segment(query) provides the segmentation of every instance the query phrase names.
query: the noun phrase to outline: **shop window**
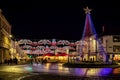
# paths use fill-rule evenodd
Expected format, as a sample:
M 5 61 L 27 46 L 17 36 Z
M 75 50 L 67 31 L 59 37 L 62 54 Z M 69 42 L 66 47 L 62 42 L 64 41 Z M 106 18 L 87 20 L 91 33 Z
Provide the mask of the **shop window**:
M 113 46 L 113 52 L 120 52 L 120 46 Z

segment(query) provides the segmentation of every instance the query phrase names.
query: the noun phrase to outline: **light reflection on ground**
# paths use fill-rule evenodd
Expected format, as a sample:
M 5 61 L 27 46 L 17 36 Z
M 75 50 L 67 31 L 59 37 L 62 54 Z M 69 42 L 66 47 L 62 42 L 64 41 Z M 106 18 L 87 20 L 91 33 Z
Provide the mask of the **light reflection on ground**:
M 51 64 L 49 63 L 39 66 L 37 66 L 37 65 L 33 67 L 37 67 L 39 68 L 34 68 L 34 71 L 40 72 L 41 71 L 47 72 L 60 73 L 68 74 L 78 76 L 108 76 L 109 74 L 113 74 L 112 70 L 113 72 L 113 69 L 111 68 L 66 68 L 61 65 L 63 64 L 58 63 L 60 64 Z M 118 73 L 119 75 L 120 73 L 120 72 Z M 42 68 L 40 67 L 42 66 Z
M 65 75 L 80 76 L 103 76 L 116 75 L 120 74 L 120 68 L 114 68 L 116 69 L 108 68 L 69 68 L 63 67 L 61 63 L 57 64 L 45 63 L 47 64 L 36 64 L 22 65 L 5 66 L 0 66 L 0 71 L 12 72 L 23 73 L 28 73 L 37 72 L 37 73 L 41 72 L 45 72 L 55 74 Z
M 116 68 L 114 69 L 113 70 L 113 74 L 120 74 L 120 68 Z

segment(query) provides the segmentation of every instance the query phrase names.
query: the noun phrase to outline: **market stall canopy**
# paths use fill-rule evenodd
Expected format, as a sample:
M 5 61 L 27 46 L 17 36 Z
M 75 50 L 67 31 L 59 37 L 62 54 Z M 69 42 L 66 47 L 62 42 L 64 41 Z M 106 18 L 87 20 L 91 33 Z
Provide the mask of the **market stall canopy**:
M 65 53 L 60 53 L 56 54 L 56 56 L 67 56 L 69 54 Z
M 43 56 L 54 56 L 54 54 L 52 53 L 45 53 L 47 54 L 43 54 Z

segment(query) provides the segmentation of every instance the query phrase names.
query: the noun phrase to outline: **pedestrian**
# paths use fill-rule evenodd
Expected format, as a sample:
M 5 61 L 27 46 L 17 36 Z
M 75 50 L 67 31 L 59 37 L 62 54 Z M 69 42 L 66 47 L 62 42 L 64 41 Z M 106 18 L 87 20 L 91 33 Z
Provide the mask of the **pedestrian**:
M 13 62 L 12 58 L 11 57 L 8 61 L 8 64 L 12 64 Z
M 18 61 L 16 57 L 14 59 L 14 63 L 17 64 L 18 64 Z

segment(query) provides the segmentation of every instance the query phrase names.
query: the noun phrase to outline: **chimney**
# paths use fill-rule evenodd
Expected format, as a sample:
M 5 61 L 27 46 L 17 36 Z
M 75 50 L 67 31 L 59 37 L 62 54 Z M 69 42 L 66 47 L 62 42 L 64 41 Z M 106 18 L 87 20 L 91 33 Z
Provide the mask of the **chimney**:
M 105 29 L 103 25 L 102 28 L 102 33 L 104 33 Z

